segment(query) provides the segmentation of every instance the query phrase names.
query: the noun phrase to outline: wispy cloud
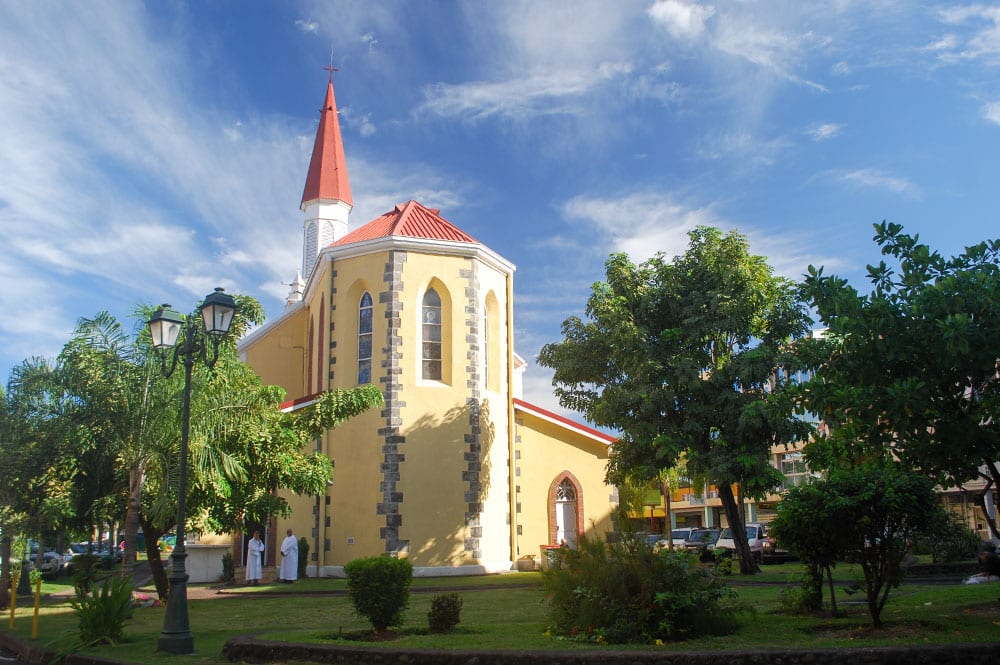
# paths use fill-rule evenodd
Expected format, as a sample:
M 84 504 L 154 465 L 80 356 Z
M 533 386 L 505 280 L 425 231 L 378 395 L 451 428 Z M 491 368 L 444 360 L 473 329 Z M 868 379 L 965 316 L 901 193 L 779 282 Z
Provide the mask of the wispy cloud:
M 310 19 L 299 19 L 294 22 L 295 26 L 303 32 L 310 33 L 317 33 L 319 30 L 319 23 Z
M 995 63 L 1000 59 L 1000 7 L 982 4 L 949 7 L 938 10 L 937 17 L 946 25 L 962 27 L 971 26 L 971 30 L 968 34 L 958 33 L 948 33 L 929 45 L 926 49 L 937 53 L 942 61 L 953 62 L 964 60 L 982 60 Z
M 600 245 L 614 252 L 624 252 L 637 261 L 645 260 L 660 251 L 669 256 L 682 252 L 687 245 L 687 233 L 699 225 L 720 226 L 722 222 L 709 207 L 692 208 L 676 202 L 669 196 L 653 192 L 638 192 L 615 198 L 596 198 L 583 195 L 569 200 L 563 207 L 563 213 L 568 219 L 588 222 L 604 240 Z
M 460 117 L 475 120 L 486 118 L 494 115 L 521 118 L 543 114 L 555 114 L 572 112 L 580 98 L 605 81 L 628 72 L 629 68 L 627 64 L 617 63 L 587 71 L 563 71 L 556 73 L 541 73 L 529 77 L 496 82 L 475 82 L 460 84 L 435 83 L 425 91 L 425 100 L 418 110 L 446 117 Z
M 831 179 L 856 188 L 886 191 L 910 198 L 918 198 L 922 197 L 922 191 L 917 185 L 906 179 L 895 176 L 875 168 L 865 168 L 853 170 L 829 170 L 817 175 L 815 178 L 822 179 Z
M 982 111 L 983 113 L 983 117 L 992 123 L 1000 125 L 1000 101 L 985 104 Z
M 844 129 L 844 125 L 835 123 L 823 123 L 809 128 L 806 132 L 814 141 L 819 142 L 829 140 L 840 135 Z

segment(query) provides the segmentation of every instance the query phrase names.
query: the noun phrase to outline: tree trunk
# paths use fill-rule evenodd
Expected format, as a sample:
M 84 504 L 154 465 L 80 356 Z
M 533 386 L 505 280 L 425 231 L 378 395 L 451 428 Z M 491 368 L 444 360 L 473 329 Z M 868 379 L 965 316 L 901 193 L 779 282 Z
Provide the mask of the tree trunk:
M 731 485 L 722 481 L 718 486 L 720 498 L 727 517 L 728 525 L 732 534 L 737 554 L 739 558 L 741 574 L 755 574 L 760 572 L 760 568 L 751 554 L 745 528 Z
M 123 553 L 122 570 L 122 577 L 131 576 L 136 558 L 138 541 L 137 537 L 140 520 L 139 514 L 143 474 L 140 464 L 134 464 L 129 471 L 129 484 L 126 513 L 124 528 L 125 552 Z
M 664 482 L 661 487 L 661 494 L 663 495 L 665 508 L 665 529 L 667 537 L 669 552 L 674 550 L 672 534 L 673 527 L 672 523 L 671 506 L 671 490 L 668 482 Z
M 10 561 L 12 545 L 10 536 L 5 534 L 0 541 L 0 558 L 2 558 L 2 566 L 0 566 L 0 610 L 9 608 L 9 590 L 11 579 Z
M 144 533 L 147 559 L 158 596 L 161 601 L 165 601 L 169 594 L 169 581 L 164 568 L 159 548 L 159 538 L 165 533 L 140 516 Z
M 996 463 L 987 462 L 985 465 L 988 471 L 987 476 L 988 481 L 983 493 L 976 495 L 977 503 L 982 509 L 986 516 L 988 525 L 994 542 L 1000 541 L 1000 534 L 996 522 L 995 508 L 991 511 L 987 505 L 986 500 L 986 492 L 993 492 L 995 487 L 1000 487 L 1000 470 L 997 469 Z

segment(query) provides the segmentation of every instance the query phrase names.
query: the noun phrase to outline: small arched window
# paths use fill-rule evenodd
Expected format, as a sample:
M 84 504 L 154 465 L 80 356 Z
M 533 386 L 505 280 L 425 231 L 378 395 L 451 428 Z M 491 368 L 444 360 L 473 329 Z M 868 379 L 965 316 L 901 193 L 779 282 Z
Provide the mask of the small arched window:
M 359 306 L 358 323 L 358 376 L 357 380 L 360 385 L 371 383 L 373 303 L 370 293 L 366 292 L 362 295 Z
M 442 380 L 442 345 L 441 298 L 435 290 L 429 289 L 423 297 L 421 317 L 422 325 L 422 378 L 426 380 Z

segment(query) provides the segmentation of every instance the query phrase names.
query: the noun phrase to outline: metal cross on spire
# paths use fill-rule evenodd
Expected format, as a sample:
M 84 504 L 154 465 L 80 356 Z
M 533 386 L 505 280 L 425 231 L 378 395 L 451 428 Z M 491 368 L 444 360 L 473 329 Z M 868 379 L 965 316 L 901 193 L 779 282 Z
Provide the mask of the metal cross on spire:
M 339 68 L 335 68 L 333 65 L 333 52 L 331 48 L 330 63 L 328 66 L 323 67 L 323 69 L 329 72 L 329 82 L 332 83 L 332 79 L 333 73 L 339 71 Z

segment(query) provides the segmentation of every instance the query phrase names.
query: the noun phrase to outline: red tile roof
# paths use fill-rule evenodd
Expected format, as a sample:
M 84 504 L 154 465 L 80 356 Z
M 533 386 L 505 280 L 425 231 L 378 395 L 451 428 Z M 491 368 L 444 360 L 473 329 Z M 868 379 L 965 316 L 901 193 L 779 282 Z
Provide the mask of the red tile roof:
M 410 200 L 353 231 L 336 241 L 332 246 L 340 246 L 362 241 L 398 236 L 447 241 L 479 244 L 477 240 L 441 217 L 439 210 L 428 208 L 416 201 Z
M 333 87 L 331 79 L 329 83 L 321 115 L 302 198 L 302 205 L 315 199 L 341 200 L 353 206 Z

